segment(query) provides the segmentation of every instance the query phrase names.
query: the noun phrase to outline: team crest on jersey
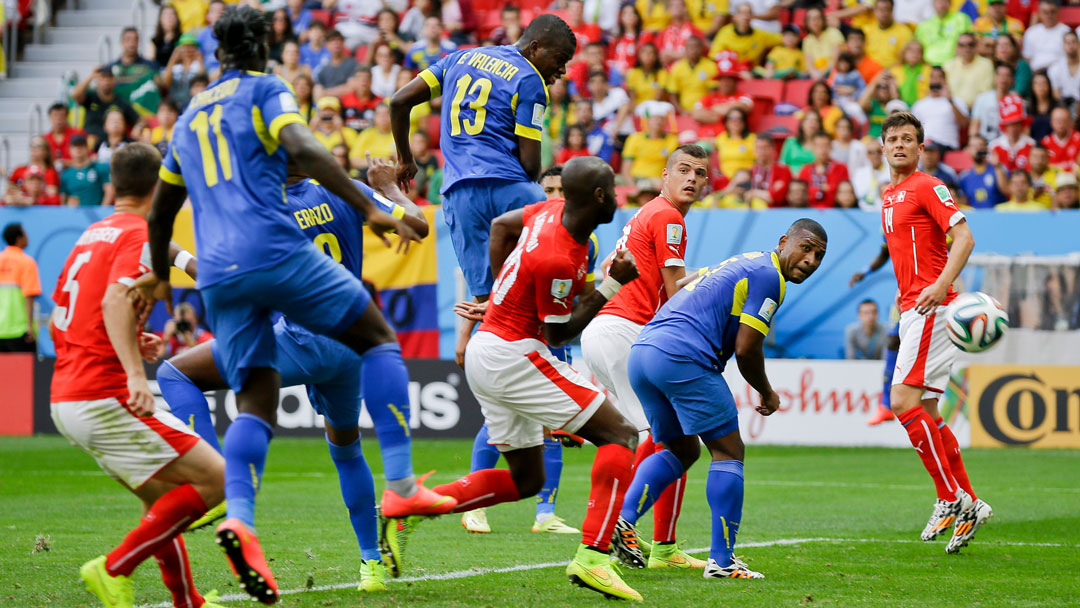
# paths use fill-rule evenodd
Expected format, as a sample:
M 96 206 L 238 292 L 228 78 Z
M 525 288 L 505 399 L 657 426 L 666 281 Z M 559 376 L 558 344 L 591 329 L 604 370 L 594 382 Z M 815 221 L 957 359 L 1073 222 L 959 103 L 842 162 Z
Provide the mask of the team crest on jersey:
M 954 206 L 951 194 L 946 186 L 942 185 L 934 186 L 934 191 L 937 196 L 941 202 L 947 206 Z
M 666 230 L 667 238 L 666 240 L 668 244 L 680 244 L 683 237 L 683 226 L 679 224 L 666 224 Z
M 532 122 L 535 127 L 542 127 L 543 123 L 543 117 L 545 109 L 545 105 L 538 103 L 534 103 L 533 108 L 532 118 Z
M 557 299 L 561 299 L 566 297 L 570 294 L 573 281 L 572 279 L 554 279 L 552 282 L 551 291 L 551 295 Z
M 773 315 L 778 307 L 778 303 L 770 298 L 766 298 L 762 304 L 758 312 L 758 316 L 765 320 L 766 322 L 770 322 Z

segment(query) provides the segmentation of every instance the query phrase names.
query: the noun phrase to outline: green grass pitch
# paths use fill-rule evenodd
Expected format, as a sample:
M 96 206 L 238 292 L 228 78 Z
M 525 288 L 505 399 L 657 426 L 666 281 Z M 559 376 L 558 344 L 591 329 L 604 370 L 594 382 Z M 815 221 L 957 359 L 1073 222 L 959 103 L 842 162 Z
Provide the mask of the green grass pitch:
M 964 459 L 978 494 L 993 506 L 996 516 L 959 556 L 945 555 L 945 542 L 922 543 L 918 539 L 935 499 L 931 483 L 911 450 L 752 447 L 747 450 L 746 497 L 738 551 L 752 567 L 766 573 L 766 580 L 702 580 L 699 571 L 625 571 L 627 581 L 644 595 L 647 604 L 661 606 L 1080 606 L 1080 451 L 966 450 Z M 571 587 L 558 564 L 568 562 L 580 538 L 532 534 L 533 501 L 489 508 L 492 535 L 467 535 L 455 515 L 423 523 L 412 539 L 403 577 L 386 593 L 367 597 L 354 590 L 360 556 L 338 490 L 335 472 L 322 441 L 278 439 L 272 445 L 257 514 L 260 537 L 282 589 L 291 591 L 278 605 L 290 607 L 361 606 L 607 606 L 599 595 Z M 113 547 L 140 516 L 137 500 L 100 472 L 89 457 L 56 436 L 0 440 L 0 607 L 97 607 L 77 576 L 79 564 Z M 197 586 L 204 592 L 216 588 L 228 598 L 239 591 L 208 530 L 186 536 Z M 557 512 L 575 526 L 583 519 L 593 449 L 567 450 Z M 467 441 L 416 441 L 416 471 L 439 469 L 431 481 L 441 483 L 467 472 L 470 449 Z M 705 467 L 691 469 L 678 535 L 689 549 L 709 546 L 709 511 L 704 499 Z M 144 563 L 135 573 L 137 601 L 147 606 L 170 606 L 155 563 Z M 368 439 L 364 449 L 377 475 L 381 468 L 375 439 Z M 652 519 L 647 516 L 640 529 L 647 537 Z M 255 605 L 234 599 L 226 605 Z

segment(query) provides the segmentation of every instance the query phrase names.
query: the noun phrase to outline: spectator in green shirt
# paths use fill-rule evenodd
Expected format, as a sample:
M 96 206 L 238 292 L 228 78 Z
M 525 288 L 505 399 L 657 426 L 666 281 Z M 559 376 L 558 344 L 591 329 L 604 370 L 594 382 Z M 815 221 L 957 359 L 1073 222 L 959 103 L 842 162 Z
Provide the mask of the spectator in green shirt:
M 915 38 L 921 42 L 924 47 L 924 57 L 926 62 L 931 65 L 943 65 L 954 57 L 958 39 L 961 34 L 972 31 L 972 21 L 965 13 L 951 10 L 952 2 L 948 0 L 933 0 L 935 16 L 920 23 L 915 30 Z
M 111 205 L 113 201 L 113 190 L 110 180 L 110 169 L 107 164 L 95 162 L 90 159 L 86 137 L 78 135 L 72 138 L 70 145 L 72 160 L 68 167 L 61 173 L 60 193 L 64 203 L 69 206 L 92 206 Z

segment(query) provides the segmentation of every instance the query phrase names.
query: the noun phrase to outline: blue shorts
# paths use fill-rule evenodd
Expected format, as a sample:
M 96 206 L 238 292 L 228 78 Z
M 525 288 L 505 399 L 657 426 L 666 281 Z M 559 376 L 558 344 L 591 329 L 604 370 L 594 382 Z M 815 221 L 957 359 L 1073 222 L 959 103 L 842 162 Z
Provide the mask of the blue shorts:
M 273 367 L 276 360 L 275 336 L 271 316 L 275 310 L 285 314 L 291 322 L 319 334 L 335 337 L 349 327 L 368 307 L 371 297 L 358 278 L 308 242 L 300 246 L 297 252 L 279 264 L 245 273 L 202 289 L 207 320 L 219 343 L 219 369 L 228 386 L 235 391 L 241 390 L 251 368 Z
M 695 435 L 707 442 L 738 430 L 737 408 L 732 394 L 720 372 L 672 355 L 650 345 L 634 345 L 631 349 L 628 361 L 629 380 L 642 406 L 655 441 L 661 443 Z
M 492 221 L 502 214 L 546 199 L 542 187 L 534 182 L 517 182 L 495 179 L 471 179 L 454 184 L 444 195 L 443 206 L 444 218 L 450 230 L 451 239 L 458 262 L 463 272 L 470 295 L 489 295 L 493 282 L 489 258 L 489 236 Z
M 332 428 L 339 430 L 349 430 L 357 427 L 362 403 L 361 370 L 362 358 L 351 349 L 333 339 L 318 335 L 292 324 L 281 318 L 273 326 L 276 350 L 276 356 L 272 367 L 280 373 L 282 386 L 306 385 L 310 401 L 314 409 L 325 418 Z M 211 349 L 219 371 L 224 369 L 221 357 L 220 342 L 214 339 Z

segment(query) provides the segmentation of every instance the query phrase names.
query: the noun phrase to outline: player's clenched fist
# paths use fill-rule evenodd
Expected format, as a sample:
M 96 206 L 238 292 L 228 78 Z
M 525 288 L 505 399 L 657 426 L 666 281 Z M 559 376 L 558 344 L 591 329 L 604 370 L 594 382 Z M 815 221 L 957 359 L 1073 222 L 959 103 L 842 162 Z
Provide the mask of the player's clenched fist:
M 613 259 L 609 271 L 607 275 L 624 285 L 640 276 L 633 256 L 629 251 L 624 249 L 618 252 Z
M 777 410 L 780 404 L 779 396 L 775 391 L 771 391 L 765 394 L 761 394 L 761 404 L 756 409 L 762 416 L 769 416 Z

